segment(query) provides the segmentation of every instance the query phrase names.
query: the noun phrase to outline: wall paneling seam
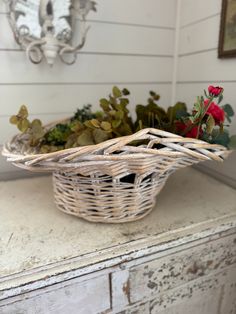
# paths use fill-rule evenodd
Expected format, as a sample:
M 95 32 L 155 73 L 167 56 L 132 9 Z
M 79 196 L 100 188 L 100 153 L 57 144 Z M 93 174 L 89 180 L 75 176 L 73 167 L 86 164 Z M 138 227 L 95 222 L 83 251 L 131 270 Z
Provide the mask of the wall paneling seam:
M 177 80 L 178 62 L 178 57 L 179 43 L 180 25 L 180 20 L 181 8 L 181 4 L 182 0 L 175 0 L 177 1 L 176 6 L 176 15 L 175 32 L 174 41 L 175 39 L 174 47 L 173 64 L 172 83 L 171 99 L 171 103 L 172 105 L 175 103 L 176 99 L 176 86 Z

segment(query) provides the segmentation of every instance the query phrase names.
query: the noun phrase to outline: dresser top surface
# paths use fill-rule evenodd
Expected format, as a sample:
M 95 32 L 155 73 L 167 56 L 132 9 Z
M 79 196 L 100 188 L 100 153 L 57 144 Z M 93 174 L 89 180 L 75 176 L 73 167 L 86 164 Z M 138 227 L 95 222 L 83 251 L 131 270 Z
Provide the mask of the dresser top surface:
M 108 224 L 90 223 L 72 216 L 67 215 L 59 211 L 54 204 L 51 177 L 44 177 L 4 182 L 0 182 L 0 215 L 1 219 L 0 228 L 0 280 L 18 273 L 31 271 L 47 265 L 48 269 L 59 263 L 63 264 L 67 261 L 73 261 L 80 258 L 80 265 L 86 266 L 86 259 L 89 255 L 95 263 L 101 259 L 105 251 L 106 259 L 114 258 L 120 254 L 126 254 L 133 250 L 137 243 L 137 248 L 147 247 L 147 242 L 157 238 L 160 244 L 167 241 L 169 236 L 176 237 L 184 229 L 188 234 L 197 226 L 199 232 L 209 229 L 208 223 L 227 220 L 230 222 L 236 221 L 236 191 L 230 187 L 223 184 L 191 168 L 187 168 L 178 171 L 169 179 L 165 187 L 158 196 L 156 207 L 147 217 L 137 222 L 118 224 Z

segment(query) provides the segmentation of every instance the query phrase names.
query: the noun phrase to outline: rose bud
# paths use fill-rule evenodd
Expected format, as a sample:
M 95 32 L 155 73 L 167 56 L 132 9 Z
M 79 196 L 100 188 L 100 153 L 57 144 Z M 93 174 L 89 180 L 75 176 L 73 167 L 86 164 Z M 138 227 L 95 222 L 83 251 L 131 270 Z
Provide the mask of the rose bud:
M 211 96 L 217 97 L 223 92 L 223 88 L 218 86 L 215 87 L 211 85 L 208 87 L 208 91 Z

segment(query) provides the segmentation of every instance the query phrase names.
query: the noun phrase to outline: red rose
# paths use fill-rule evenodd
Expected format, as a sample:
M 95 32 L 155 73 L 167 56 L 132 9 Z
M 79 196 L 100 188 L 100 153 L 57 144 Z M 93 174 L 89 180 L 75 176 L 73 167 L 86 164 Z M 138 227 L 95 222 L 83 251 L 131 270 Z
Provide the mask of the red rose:
M 223 88 L 218 86 L 215 87 L 211 85 L 208 87 L 208 90 L 209 94 L 215 97 L 219 96 L 223 91 Z
M 220 106 L 213 102 L 212 102 L 206 113 L 207 114 L 211 114 L 213 116 L 216 125 L 219 125 L 224 122 L 225 117 L 225 113 L 223 109 L 219 107 Z M 209 102 L 209 99 L 205 99 L 207 100 L 204 100 L 204 105 L 207 106 L 208 106 Z
M 193 125 L 190 121 L 186 123 L 186 124 L 180 121 L 176 121 L 175 125 L 176 125 L 177 132 L 181 134 L 185 132 L 186 129 L 190 129 L 189 130 L 184 136 L 186 137 L 193 138 L 197 138 L 197 135 L 201 136 L 203 133 L 201 126 L 199 129 L 199 135 L 198 132 L 198 126 L 193 126 Z

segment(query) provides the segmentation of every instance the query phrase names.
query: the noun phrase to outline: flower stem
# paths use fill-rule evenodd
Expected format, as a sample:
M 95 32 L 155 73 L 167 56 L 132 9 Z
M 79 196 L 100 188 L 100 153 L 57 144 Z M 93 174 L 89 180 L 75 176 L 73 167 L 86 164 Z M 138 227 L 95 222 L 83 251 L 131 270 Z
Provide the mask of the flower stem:
M 199 118 L 193 123 L 184 130 L 181 135 L 183 136 L 187 134 L 187 133 L 193 129 L 193 127 L 198 126 L 197 135 L 197 139 L 199 138 L 200 128 L 202 120 L 207 112 L 212 103 L 212 101 L 214 98 L 214 96 L 212 96 L 209 98 L 209 102 L 207 106 L 205 107 L 203 112 Z

